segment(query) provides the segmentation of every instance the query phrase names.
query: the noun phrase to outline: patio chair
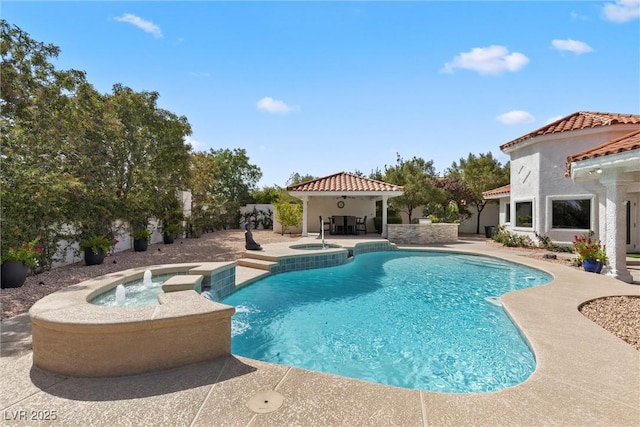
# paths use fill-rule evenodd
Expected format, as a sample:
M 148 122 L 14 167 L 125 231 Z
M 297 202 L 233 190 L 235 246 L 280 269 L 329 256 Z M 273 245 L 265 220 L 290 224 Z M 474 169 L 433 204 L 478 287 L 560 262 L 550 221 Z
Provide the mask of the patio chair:
M 356 234 L 359 234 L 361 230 L 362 231 L 363 231 L 366 236 L 367 232 L 367 228 L 366 223 L 367 217 L 366 215 L 363 219 L 359 218 L 357 218 L 356 223 Z
M 331 235 L 331 218 L 329 218 L 323 222 L 322 216 L 319 216 L 321 232 L 324 226 L 324 232 L 329 232 Z

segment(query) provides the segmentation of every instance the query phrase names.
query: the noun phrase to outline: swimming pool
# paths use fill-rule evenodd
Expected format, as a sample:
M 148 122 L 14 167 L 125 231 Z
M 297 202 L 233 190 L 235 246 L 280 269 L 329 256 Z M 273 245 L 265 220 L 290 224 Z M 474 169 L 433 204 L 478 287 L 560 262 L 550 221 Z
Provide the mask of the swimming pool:
M 232 325 L 232 353 L 255 359 L 413 389 L 460 393 L 493 391 L 521 383 L 535 370 L 534 356 L 516 328 L 493 298 L 508 292 L 549 282 L 552 277 L 541 271 L 505 261 L 480 256 L 438 252 L 389 251 L 358 255 L 353 262 L 340 266 L 284 273 L 270 276 L 240 290 L 220 301 L 236 307 Z

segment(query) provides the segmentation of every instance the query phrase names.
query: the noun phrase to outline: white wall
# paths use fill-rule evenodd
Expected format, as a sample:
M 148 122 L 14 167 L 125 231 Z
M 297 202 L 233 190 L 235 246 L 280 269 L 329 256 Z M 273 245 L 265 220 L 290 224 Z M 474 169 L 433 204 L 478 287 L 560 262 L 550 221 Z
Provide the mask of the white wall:
M 552 224 L 552 201 L 560 199 L 591 199 L 591 228 L 598 237 L 599 221 L 598 197 L 592 182 L 576 182 L 564 176 L 566 158 L 570 155 L 595 147 L 629 132 L 629 128 L 621 131 L 609 132 L 588 130 L 584 131 L 575 131 L 538 138 L 539 142 L 524 147 L 510 153 L 511 161 L 511 187 L 510 200 L 502 200 L 500 224 L 505 222 L 504 211 L 505 203 L 510 203 L 512 220 L 509 229 L 520 234 L 527 235 L 535 241 L 534 231 L 550 237 L 557 244 L 571 244 L 574 235 L 587 232 L 590 230 L 568 229 L 553 229 Z M 533 201 L 533 227 L 515 227 L 516 202 Z
M 78 262 L 83 260 L 83 255 L 79 250 L 78 242 L 58 241 L 58 251 L 55 257 L 58 261 L 52 261 L 52 268 L 56 268 L 62 266 Z M 115 253 L 133 249 L 133 240 L 129 232 L 129 227 L 127 222 L 118 220 L 112 225 L 116 233 L 115 237 L 118 241 L 111 252 Z M 160 221 L 155 219 L 149 219 L 149 229 L 153 231 L 149 239 L 151 244 L 159 243 L 163 241 L 163 236 L 160 228 Z M 179 198 L 183 203 L 183 213 L 186 218 L 191 216 L 191 191 L 178 191 Z M 75 234 L 73 227 L 69 225 L 62 225 L 63 232 L 70 234 Z
M 242 215 L 243 215 L 254 210 L 254 207 L 258 212 L 257 217 L 261 220 L 264 216 L 263 212 L 267 213 L 267 212 L 271 211 L 272 213 L 271 217 L 273 222 L 275 218 L 275 209 L 274 205 L 270 204 L 249 204 L 239 208 Z M 241 218 L 241 223 L 239 224 L 240 228 L 244 228 L 244 219 Z M 263 229 L 264 227 L 261 221 L 260 222 L 258 229 Z

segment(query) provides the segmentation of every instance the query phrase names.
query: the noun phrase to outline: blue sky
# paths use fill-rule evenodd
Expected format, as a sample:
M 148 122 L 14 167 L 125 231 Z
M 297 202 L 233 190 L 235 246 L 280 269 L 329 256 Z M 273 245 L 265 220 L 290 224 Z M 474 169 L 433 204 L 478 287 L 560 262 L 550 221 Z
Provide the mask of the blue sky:
M 564 116 L 580 110 L 640 114 L 640 0 L 565 2 L 561 1 L 321 2 L 167 2 L 55 2 L 3 1 L 1 17 L 29 33 L 34 39 L 61 47 L 57 67 L 85 70 L 89 81 L 102 93 L 110 92 L 113 84 L 120 83 L 138 91 L 147 90 L 160 92 L 159 106 L 188 118 L 193 130 L 191 141 L 195 150 L 244 148 L 264 175 L 259 185 L 285 185 L 292 172 L 322 176 L 342 171 L 361 171 L 368 175 L 373 169 L 395 164 L 397 152 L 404 158 L 416 156 L 433 161 L 438 173 L 468 154 L 492 152 L 503 162 L 508 160 L 498 146 Z

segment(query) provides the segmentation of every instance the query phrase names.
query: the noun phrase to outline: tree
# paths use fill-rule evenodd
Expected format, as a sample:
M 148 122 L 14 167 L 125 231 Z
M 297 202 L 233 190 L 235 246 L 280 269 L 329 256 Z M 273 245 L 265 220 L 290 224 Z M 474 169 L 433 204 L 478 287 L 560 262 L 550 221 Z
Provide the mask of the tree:
M 86 81 L 84 72 L 74 70 L 57 70 L 49 60 L 58 56 L 60 49 L 56 46 L 35 41 L 19 28 L 0 19 L 1 95 L 0 130 L 3 142 L 0 181 L 2 250 L 41 235 L 45 264 L 49 264 L 57 253 L 59 240 L 81 240 L 88 236 L 109 233 L 116 218 L 143 222 L 177 200 L 177 189 L 184 189 L 189 170 L 187 161 L 190 148 L 183 140 L 191 131 L 187 119 L 156 107 L 156 101 L 159 96 L 156 92 L 135 92 L 121 85 L 115 85 L 112 94 L 101 95 Z
M 397 162 L 395 166 L 389 167 L 385 166 L 384 181 L 405 187 L 404 192 L 402 196 L 396 197 L 390 200 L 390 206 L 406 212 L 410 223 L 412 222 L 413 211 L 416 207 L 426 205 L 430 202 L 443 203 L 445 196 L 445 192 L 435 186 L 435 182 L 436 176 L 432 161 L 426 161 L 421 158 L 414 157 L 410 160 L 405 160 L 397 153 Z
M 483 198 L 482 192 L 508 184 L 510 180 L 510 167 L 509 163 L 503 166 L 497 161 L 490 152 L 485 154 L 481 153 L 478 157 L 470 153 L 466 159 L 461 158 L 458 165 L 455 161 L 447 173 L 450 177 L 460 179 L 466 186 L 470 190 L 468 204 L 474 207 L 477 213 L 476 235 L 480 233 L 480 220 L 481 214 L 484 208 L 489 201 Z
M 281 227 L 281 235 L 284 235 L 284 232 L 290 227 L 294 226 L 298 226 L 302 220 L 302 208 L 300 204 L 284 202 L 280 202 L 275 205 L 277 216 L 277 220 Z
M 212 150 L 208 153 L 213 157 L 213 163 L 216 170 L 215 172 L 216 184 L 214 192 L 223 196 L 229 200 L 234 201 L 240 205 L 244 205 L 251 200 L 251 191 L 263 175 L 259 167 L 250 163 L 245 149 L 226 149 Z
M 277 186 L 266 186 L 261 189 L 255 189 L 251 191 L 251 195 L 253 203 L 262 204 L 274 204 L 280 201 L 282 193 L 284 189 L 276 185 Z
M 293 186 L 298 184 L 316 179 L 317 178 L 309 174 L 305 175 L 302 175 L 296 172 L 291 174 L 291 175 L 287 181 L 286 186 Z
M 9 25 L 6 20 L 0 20 L 0 54 L 2 59 L 0 70 L 2 109 L 0 113 L 0 129 L 2 140 L 2 172 L 0 176 L 1 222 L 1 245 L 3 255 L 8 248 L 33 239 L 39 235 L 44 250 L 43 259 L 45 266 L 49 265 L 57 250 L 57 242 L 68 235 L 61 228 L 73 212 L 68 202 L 82 184 L 72 173 L 74 158 L 69 136 L 73 123 L 70 114 L 74 106 L 72 97 L 79 86 L 85 82 L 84 73 L 76 70 L 63 71 L 55 69 L 50 59 L 57 57 L 60 51 L 58 47 L 36 41 L 18 27 Z
M 192 177 L 190 186 L 192 193 L 193 211 L 203 215 L 202 219 L 206 224 L 210 221 L 204 217 L 216 215 L 216 220 L 211 219 L 211 223 L 215 223 L 215 228 L 237 227 L 240 218 L 239 207 L 253 201 L 252 194 L 262 174 L 259 168 L 250 163 L 245 149 L 224 149 L 216 150 L 212 149 L 208 152 L 198 152 L 191 156 L 191 163 Z
M 423 215 L 431 218 L 436 222 L 460 222 L 471 215 L 468 206 L 468 201 L 473 199 L 471 191 L 459 177 L 449 175 L 435 180 L 435 185 L 446 193 L 444 201 L 430 201 L 424 208 Z

